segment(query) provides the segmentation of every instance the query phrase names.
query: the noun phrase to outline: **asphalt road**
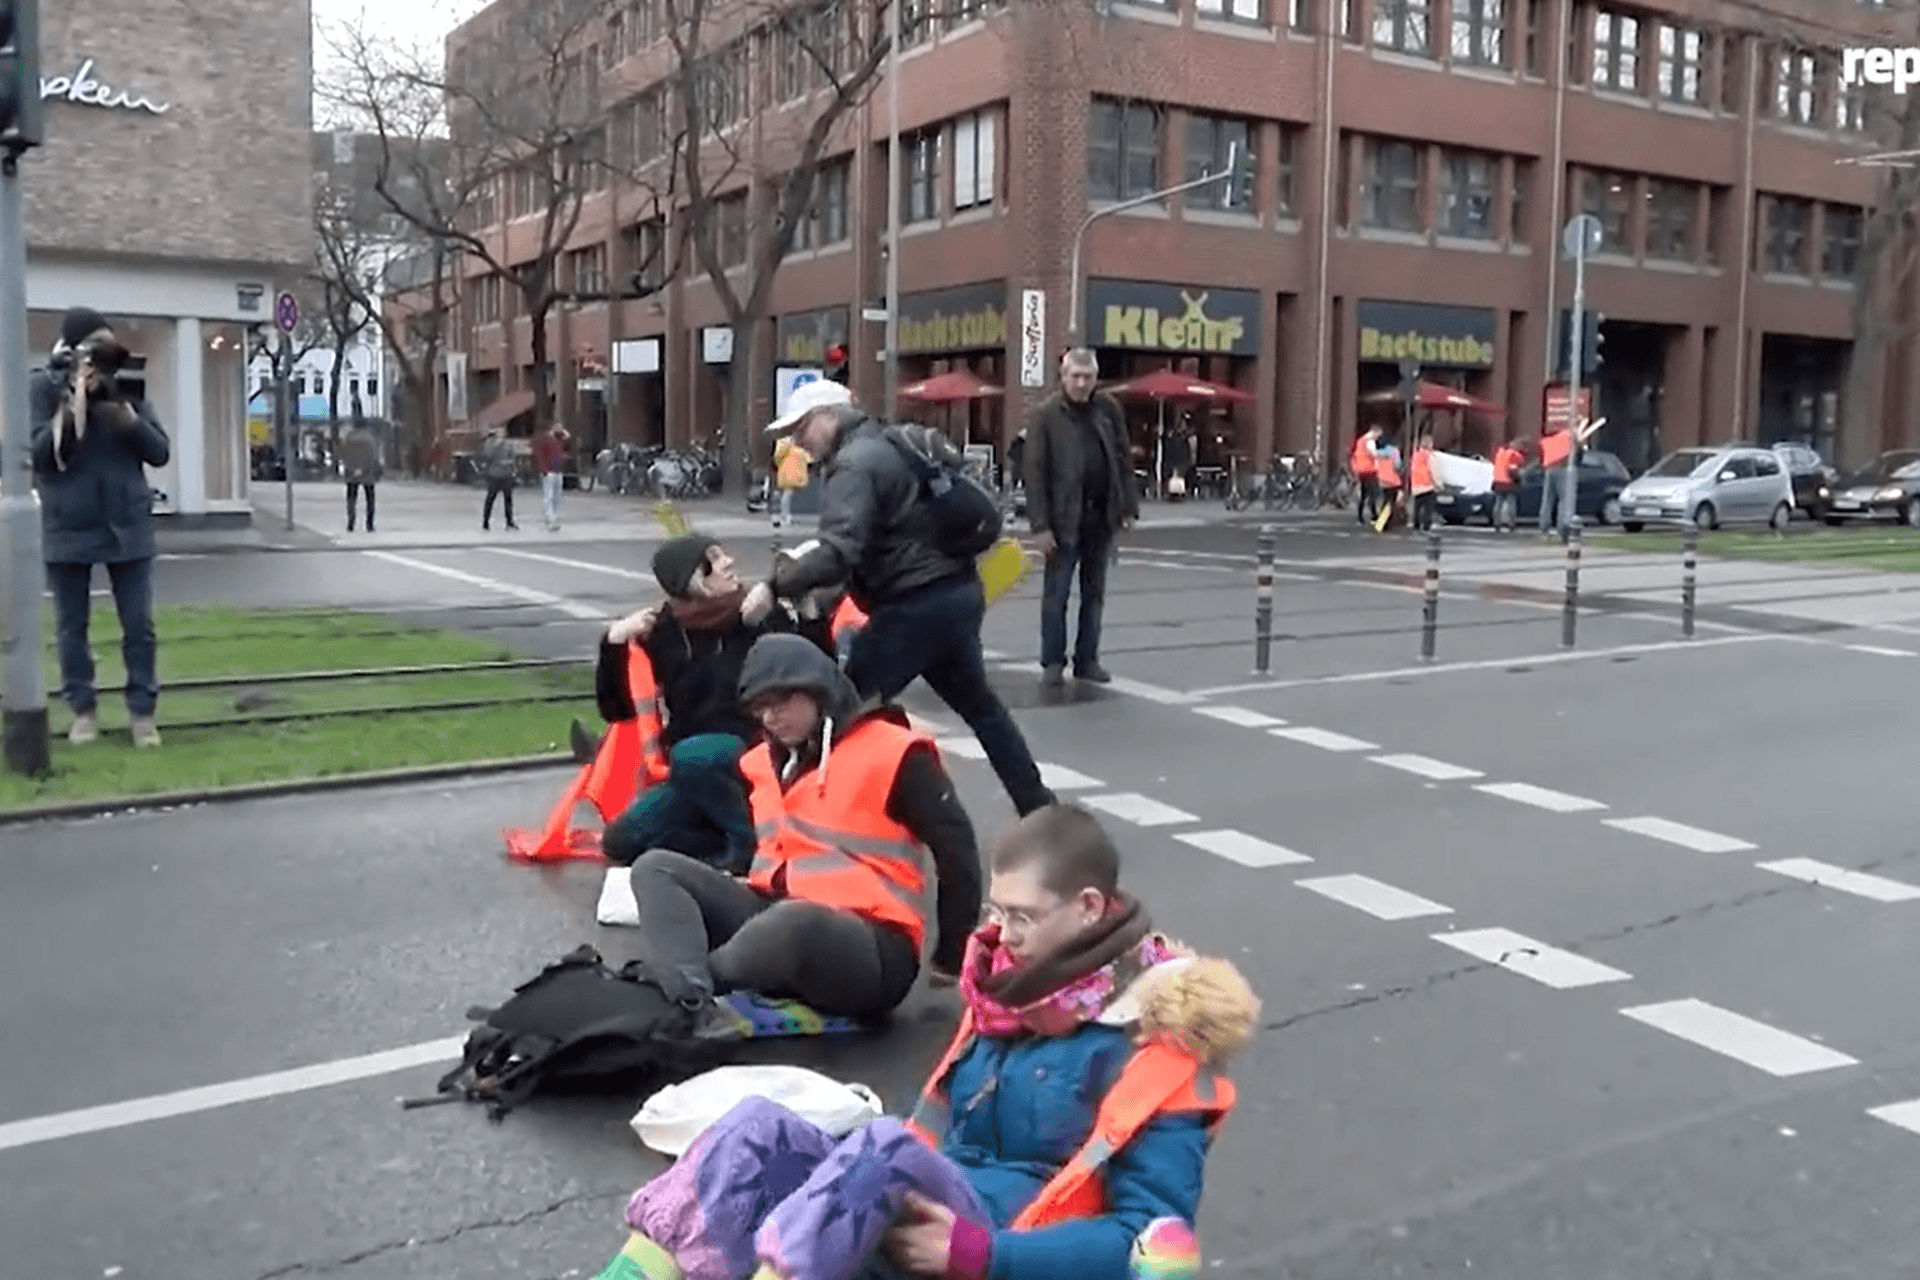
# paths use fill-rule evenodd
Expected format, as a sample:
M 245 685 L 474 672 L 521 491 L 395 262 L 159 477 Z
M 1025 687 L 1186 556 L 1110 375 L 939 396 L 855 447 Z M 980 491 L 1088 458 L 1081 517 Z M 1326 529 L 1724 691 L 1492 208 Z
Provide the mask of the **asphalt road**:
M 1920 1134 L 1870 1112 L 1920 1098 L 1920 1048 L 1906 979 L 1919 956 L 1920 869 L 1898 767 L 1908 730 L 1891 697 L 1920 644 L 1836 627 L 1710 626 L 1690 645 L 1658 608 L 1597 605 L 1564 655 L 1555 603 L 1512 591 L 1447 588 L 1436 665 L 1422 668 L 1404 542 L 1361 538 L 1326 520 L 1283 531 L 1273 676 L 1253 681 L 1249 525 L 1144 532 L 1114 577 L 1106 648 L 1114 689 L 1039 690 L 1032 583 L 989 616 L 998 682 L 1043 761 L 1079 774 L 1064 791 L 1110 815 L 1134 887 L 1168 931 L 1241 965 L 1264 999 L 1264 1031 L 1235 1070 L 1243 1101 L 1212 1159 L 1201 1228 L 1212 1275 L 1314 1279 L 1448 1274 L 1494 1280 L 1905 1276 L 1920 1264 L 1920 1212 L 1908 1190 Z M 494 1126 L 466 1107 L 401 1112 L 394 1099 L 431 1092 L 436 1064 L 157 1118 L 152 1104 L 95 1131 L 51 1138 L 21 1122 L 426 1044 L 464 1032 L 464 1016 L 584 939 L 621 959 L 626 936 L 592 923 L 597 870 L 512 868 L 499 856 L 499 827 L 538 820 L 561 779 L 551 775 L 266 802 L 0 831 L 0 1018 L 0 1217 L 9 1274 L 55 1277 L 590 1277 L 618 1244 L 623 1197 L 660 1165 L 625 1128 L 633 1100 L 539 1103 Z M 266 554 L 166 561 L 164 596 L 367 607 L 493 632 L 531 653 L 583 652 L 600 617 L 652 600 L 644 545 L 530 537 L 512 545 Z M 953 997 L 919 992 L 883 1036 L 797 1046 L 798 1058 L 905 1104 L 942 1041 Z M 984 835 L 1012 817 L 990 773 L 956 740 L 952 765 Z M 952 728 L 954 717 L 916 691 L 913 708 Z

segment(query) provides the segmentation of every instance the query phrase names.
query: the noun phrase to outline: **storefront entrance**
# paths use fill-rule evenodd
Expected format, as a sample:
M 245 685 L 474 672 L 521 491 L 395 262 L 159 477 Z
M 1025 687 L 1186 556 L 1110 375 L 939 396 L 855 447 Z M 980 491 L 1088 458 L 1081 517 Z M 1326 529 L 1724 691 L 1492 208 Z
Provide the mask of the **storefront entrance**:
M 1397 397 L 1403 360 L 1418 362 L 1418 381 L 1449 387 L 1497 404 L 1505 399 L 1495 384 L 1497 322 L 1492 309 L 1362 299 L 1357 306 L 1359 367 L 1357 423 L 1354 430 L 1339 437 L 1342 464 L 1359 429 L 1377 425 L 1405 451 L 1411 451 L 1406 411 Z M 1473 414 L 1441 411 L 1415 413 L 1411 424 L 1414 432 L 1431 431 L 1439 450 L 1487 458 L 1505 433 L 1505 422 Z
M 1669 342 L 1679 331 L 1664 326 L 1605 320 L 1601 326 L 1603 363 L 1592 381 L 1596 392 L 1595 415 L 1608 419 L 1593 441 L 1593 447 L 1615 455 L 1636 476 L 1657 462 L 1666 452 L 1661 430 L 1662 403 Z

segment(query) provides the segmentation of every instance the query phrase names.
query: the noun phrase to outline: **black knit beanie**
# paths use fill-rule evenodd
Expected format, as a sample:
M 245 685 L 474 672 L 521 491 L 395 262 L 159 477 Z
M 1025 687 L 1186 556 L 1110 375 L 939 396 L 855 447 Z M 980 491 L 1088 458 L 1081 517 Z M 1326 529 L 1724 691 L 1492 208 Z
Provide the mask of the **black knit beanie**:
M 111 327 L 105 317 L 95 310 L 85 307 L 74 307 L 67 311 L 62 321 L 60 333 L 62 342 L 69 347 L 76 347 L 97 331 Z
M 719 544 L 714 538 L 698 534 L 688 534 L 664 543 L 656 552 L 653 559 L 653 570 L 661 586 L 669 595 L 676 598 L 685 596 L 693 579 L 706 562 L 709 550 Z

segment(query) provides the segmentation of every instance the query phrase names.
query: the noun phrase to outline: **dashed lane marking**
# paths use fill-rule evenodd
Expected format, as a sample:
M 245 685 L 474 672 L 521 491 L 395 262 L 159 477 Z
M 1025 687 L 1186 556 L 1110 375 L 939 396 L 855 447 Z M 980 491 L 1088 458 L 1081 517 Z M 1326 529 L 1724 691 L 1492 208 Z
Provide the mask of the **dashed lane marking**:
M 1383 920 L 1394 921 L 1453 913 L 1452 909 L 1446 906 L 1364 875 L 1347 874 L 1296 881 L 1298 886 Z
M 1757 864 L 1761 869 L 1884 903 L 1895 903 L 1920 899 L 1920 887 L 1871 874 L 1840 868 L 1811 859 L 1794 858 Z
M 1920 1135 L 1920 1098 L 1870 1109 L 1868 1115 Z
M 1039 767 L 1043 785 L 1054 791 L 1092 789 L 1104 787 L 1105 783 L 1100 780 L 1062 765 L 1040 762 Z
M 1621 1009 L 1625 1016 L 1778 1077 L 1794 1076 L 1858 1064 L 1856 1058 L 1695 998 Z
M 1695 827 L 1652 816 L 1604 820 L 1607 826 L 1704 853 L 1725 853 L 1746 851 L 1758 848 L 1753 843 Z
M 1166 826 L 1199 821 L 1195 815 L 1137 793 L 1116 793 L 1085 798 L 1084 804 L 1143 827 Z
M 394 553 L 381 551 L 366 551 L 359 553 L 369 557 L 477 587 L 560 612 L 572 618 L 598 622 L 606 620 L 606 611 L 580 604 L 560 596 Z
M 1370 758 L 1372 762 L 1435 781 L 1452 781 L 1483 777 L 1484 772 L 1454 765 L 1417 754 L 1390 754 Z
M 1285 720 L 1246 708 L 1235 706 L 1199 706 L 1194 708 L 1197 713 L 1235 726 L 1250 728 L 1266 728 L 1285 725 Z
M 1268 729 L 1270 735 L 1333 752 L 1377 751 L 1380 745 L 1338 733 L 1313 727 L 1297 727 Z
M 1845 646 L 1849 651 L 1871 655 L 1891 657 L 1910 657 L 1919 656 L 1914 651 L 1869 645 L 1850 644 Z
M 1435 940 L 1506 970 L 1556 989 L 1571 989 L 1631 979 L 1630 974 L 1580 955 L 1542 943 L 1503 927 L 1433 934 Z
M 1259 868 L 1310 863 L 1313 858 L 1235 830 L 1208 831 L 1179 833 L 1175 837 L 1178 841 L 1252 868 Z
M 1572 813 L 1604 810 L 1609 806 L 1597 801 L 1524 783 L 1479 784 L 1475 789 L 1500 798 L 1557 813 Z

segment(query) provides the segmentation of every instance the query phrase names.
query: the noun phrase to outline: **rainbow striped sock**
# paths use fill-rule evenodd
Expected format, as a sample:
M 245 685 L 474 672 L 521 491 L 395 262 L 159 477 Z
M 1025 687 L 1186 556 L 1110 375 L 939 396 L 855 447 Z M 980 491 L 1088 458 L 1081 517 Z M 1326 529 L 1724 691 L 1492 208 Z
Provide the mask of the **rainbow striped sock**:
M 656 1243 L 635 1232 L 622 1250 L 594 1280 L 683 1280 L 682 1270 L 673 1255 Z

